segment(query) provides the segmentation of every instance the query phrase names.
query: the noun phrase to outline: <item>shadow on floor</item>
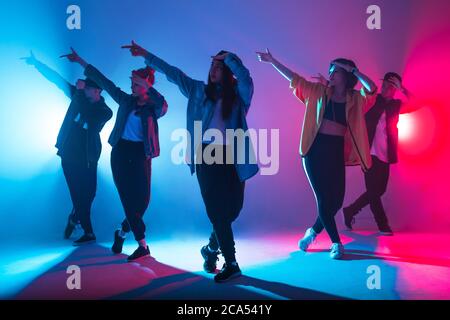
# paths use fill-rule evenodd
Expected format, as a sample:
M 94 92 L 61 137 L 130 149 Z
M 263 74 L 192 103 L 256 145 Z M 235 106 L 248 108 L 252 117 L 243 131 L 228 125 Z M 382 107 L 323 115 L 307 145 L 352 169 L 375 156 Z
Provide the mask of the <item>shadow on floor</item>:
M 377 233 L 365 235 L 349 231 L 341 232 L 354 240 L 346 245 L 346 247 L 351 247 L 355 245 L 364 244 L 364 249 L 351 249 L 346 248 L 345 253 L 344 260 L 382 260 L 392 262 L 402 262 L 442 267 L 450 267 L 450 257 L 436 257 L 421 255 L 404 254 L 409 251 L 405 250 L 401 250 L 401 252 L 393 253 L 389 253 L 377 252 L 378 242 Z
M 152 257 L 144 258 L 137 262 L 127 263 L 125 255 L 113 255 L 108 248 L 97 245 L 90 245 L 75 249 L 67 258 L 44 273 L 33 281 L 13 298 L 16 299 L 141 299 L 273 299 L 274 295 L 289 299 L 342 299 L 341 297 L 288 285 L 283 283 L 272 282 L 244 276 L 226 284 L 215 284 L 212 278 L 202 275 L 202 272 L 194 273 L 179 269 L 159 262 Z M 72 275 L 67 273 L 67 268 L 73 265 L 79 266 L 81 271 L 81 289 L 69 290 L 67 286 L 68 278 Z

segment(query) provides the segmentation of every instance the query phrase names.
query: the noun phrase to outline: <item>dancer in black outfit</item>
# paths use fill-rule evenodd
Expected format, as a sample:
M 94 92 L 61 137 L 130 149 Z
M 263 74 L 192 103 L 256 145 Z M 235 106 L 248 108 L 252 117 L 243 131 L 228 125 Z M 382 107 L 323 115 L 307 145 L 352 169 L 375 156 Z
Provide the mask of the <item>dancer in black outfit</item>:
M 364 173 L 365 179 L 366 191 L 353 203 L 343 209 L 345 225 L 352 231 L 352 226 L 355 222 L 355 217 L 365 206 L 369 205 L 373 214 L 381 235 L 394 235 L 390 226 L 380 197 L 386 192 L 389 177 L 390 165 L 398 162 L 397 150 L 398 142 L 398 130 L 397 126 L 399 119 L 399 114 L 410 113 L 415 111 L 421 108 L 414 101 L 412 94 L 402 85 L 402 80 L 401 76 L 394 72 L 390 72 L 385 75 L 382 85 L 381 93 L 377 95 L 375 104 L 365 115 L 366 122 L 371 149 L 371 153 L 373 165 L 368 171 Z M 394 98 L 397 91 L 403 92 L 407 99 L 406 103 Z
M 114 180 L 125 212 L 126 218 L 122 223 L 121 229 L 115 231 L 112 251 L 117 254 L 121 253 L 126 234 L 131 230 L 139 245 L 133 254 L 128 257 L 128 262 L 151 254 L 145 239 L 146 229 L 143 216 L 148 206 L 150 199 L 151 171 L 151 159 L 160 155 L 158 124 L 157 120 L 167 112 L 167 104 L 163 96 L 158 93 L 153 87 L 154 81 L 154 70 L 150 68 L 139 69 L 132 72 L 131 81 L 132 94 L 127 94 L 116 86 L 94 67 L 88 64 L 72 49 L 71 53 L 65 56 L 71 61 L 79 63 L 85 70 L 86 76 L 93 79 L 100 87 L 107 91 L 110 95 L 119 105 L 115 125 L 108 141 L 112 145 L 111 164 Z
M 24 58 L 27 63 L 34 66 L 44 77 L 56 85 L 70 98 L 71 102 L 58 135 L 56 147 L 61 158 L 63 171 L 70 193 L 73 206 L 72 212 L 69 216 L 64 235 L 66 239 L 70 237 L 76 225 L 79 221 L 84 231 L 84 235 L 73 243 L 79 245 L 95 242 L 96 238 L 93 231 L 90 216 L 92 203 L 95 197 L 97 184 L 97 166 L 101 151 L 101 142 L 99 134 L 105 124 L 112 116 L 112 111 L 105 103 L 101 93 L 101 89 L 95 82 L 88 78 L 84 80 L 78 80 L 76 86 L 72 85 L 56 72 L 40 61 L 31 53 L 29 57 Z

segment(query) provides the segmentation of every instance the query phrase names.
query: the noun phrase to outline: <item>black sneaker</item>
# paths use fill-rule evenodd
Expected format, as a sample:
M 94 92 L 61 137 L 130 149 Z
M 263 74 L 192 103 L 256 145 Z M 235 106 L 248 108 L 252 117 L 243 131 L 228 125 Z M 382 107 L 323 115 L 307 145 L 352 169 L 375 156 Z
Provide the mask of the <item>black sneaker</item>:
M 225 263 L 222 269 L 214 278 L 215 281 L 219 283 L 225 282 L 236 278 L 242 275 L 241 271 L 237 263 L 228 265 Z
M 77 224 L 77 222 L 73 221 L 74 213 L 73 209 L 71 214 L 69 214 L 67 224 L 64 231 L 64 239 L 69 239 L 71 236 Z
M 85 234 L 77 240 L 73 242 L 73 245 L 76 246 L 80 246 L 89 244 L 94 243 L 96 242 L 96 238 L 94 234 Z
M 145 249 L 144 247 L 139 245 L 132 255 L 130 255 L 127 259 L 129 262 L 150 255 L 150 251 L 148 245 Z
M 379 234 L 383 236 L 393 236 L 394 234 L 390 227 L 389 226 L 387 227 L 383 228 L 379 230 Z
M 352 226 L 355 222 L 354 214 L 350 208 L 351 207 L 345 207 L 344 209 L 343 207 L 344 222 L 345 226 L 349 229 L 347 230 L 353 230 Z
M 112 249 L 112 252 L 116 254 L 120 254 L 122 251 L 123 246 L 125 239 L 119 235 L 119 231 L 121 230 L 116 230 L 114 234 L 114 242 L 111 249 Z
M 219 251 L 217 251 L 213 252 L 209 250 L 208 245 L 202 247 L 201 252 L 202 257 L 204 258 L 204 262 L 203 267 L 206 273 L 213 273 L 216 271 L 217 267 L 217 261 L 219 260 L 218 255 L 219 255 Z

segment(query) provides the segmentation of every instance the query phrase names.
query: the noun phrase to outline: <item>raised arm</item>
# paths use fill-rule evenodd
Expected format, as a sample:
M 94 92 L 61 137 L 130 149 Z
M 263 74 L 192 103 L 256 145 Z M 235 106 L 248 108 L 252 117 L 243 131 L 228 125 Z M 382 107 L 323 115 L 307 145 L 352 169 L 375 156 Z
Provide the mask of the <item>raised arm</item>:
M 77 53 L 72 47 L 71 49 L 72 52 L 70 54 L 62 55 L 61 58 L 66 57 L 69 61 L 78 63 L 85 69 L 84 73 L 86 77 L 92 79 L 99 86 L 104 90 L 120 105 L 124 103 L 126 99 L 129 99 L 129 95 L 116 86 L 112 81 L 107 78 L 98 70 L 93 66 L 89 64 L 77 54 Z
M 33 66 L 48 80 L 54 84 L 60 89 L 62 90 L 67 97 L 72 98 L 72 97 L 76 90 L 76 86 L 72 85 L 57 72 L 45 64 L 38 60 L 35 56 L 31 50 L 30 52 L 30 56 L 21 58 L 23 60 L 29 65 Z
M 241 60 L 238 56 L 233 53 L 225 53 L 218 56 L 212 58 L 216 60 L 221 60 L 231 71 L 237 79 L 237 85 L 238 93 L 241 98 L 245 104 L 247 111 L 250 105 L 254 90 L 253 81 L 250 75 L 249 71 L 243 64 Z
M 368 93 L 376 93 L 377 89 L 377 87 L 373 80 L 366 75 L 361 72 L 357 69 L 352 73 L 356 76 Z
M 400 113 L 402 114 L 414 112 L 422 108 L 424 106 L 420 104 L 419 104 L 416 97 L 405 87 L 402 84 L 400 80 L 395 77 L 391 77 L 391 78 L 387 80 L 385 80 L 390 82 L 398 90 L 406 97 L 406 101 L 403 101 L 400 109 Z
M 270 49 L 266 49 L 266 52 L 257 52 L 257 55 L 260 62 L 270 63 L 281 75 L 289 81 L 292 81 L 295 73 L 276 59 L 273 57 L 269 50 Z
M 130 50 L 132 56 L 140 56 L 145 58 L 145 63 L 152 68 L 166 75 L 167 79 L 171 82 L 177 85 L 184 96 L 189 97 L 191 93 L 195 88 L 197 81 L 187 76 L 186 74 L 176 67 L 170 65 L 161 59 L 137 44 L 133 40 L 131 45 L 125 45 L 121 47 Z
M 80 105 L 80 112 L 83 119 L 88 123 L 88 127 L 92 129 L 97 132 L 100 132 L 105 124 L 107 122 L 110 120 L 113 114 L 110 108 L 108 108 L 106 104 L 102 103 L 94 106 L 89 106 L 83 105 L 85 104 Z
M 293 91 L 294 95 L 301 101 L 305 103 L 313 90 L 319 86 L 324 87 L 324 85 L 320 83 L 314 83 L 305 79 L 305 78 L 299 75 L 274 58 L 268 49 L 266 49 L 266 52 L 257 52 L 257 56 L 260 62 L 269 63 L 285 78 L 290 82 L 290 87 Z
M 403 86 L 402 85 L 400 90 L 406 98 L 406 101 L 402 103 L 402 105 L 400 111 L 401 114 L 410 113 L 417 111 L 423 107 L 423 104 L 419 104 L 419 103 L 416 97 L 407 89 Z
M 151 100 L 154 105 L 154 109 L 156 118 L 158 119 L 165 115 L 166 114 L 168 109 L 168 105 L 164 97 L 157 90 L 152 87 L 150 87 L 147 92 Z
M 364 114 L 372 107 L 373 107 L 376 102 L 377 94 L 377 87 L 375 83 L 366 75 L 361 72 L 355 67 L 349 64 L 339 63 L 341 62 L 333 62 L 334 65 L 343 69 L 347 72 L 352 73 L 358 80 L 362 85 L 360 92 L 360 97 L 361 101 L 360 105 L 362 108 Z
M 377 87 L 375 83 L 366 75 L 361 72 L 358 68 L 353 67 L 350 65 L 337 62 L 334 62 L 335 65 L 342 68 L 348 72 L 352 73 L 361 83 L 367 93 L 375 93 L 377 89 Z

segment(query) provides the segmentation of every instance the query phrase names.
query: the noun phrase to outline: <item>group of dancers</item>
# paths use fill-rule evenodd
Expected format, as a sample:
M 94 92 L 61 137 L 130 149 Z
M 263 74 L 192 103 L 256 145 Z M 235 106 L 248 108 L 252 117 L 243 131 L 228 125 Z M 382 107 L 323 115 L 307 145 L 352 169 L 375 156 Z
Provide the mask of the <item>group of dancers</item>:
M 96 194 L 98 161 L 101 153 L 100 133 L 106 122 L 111 119 L 113 114 L 101 94 L 104 89 L 119 106 L 114 126 L 108 141 L 112 145 L 111 166 L 113 177 L 125 214 L 121 227 L 115 231 L 112 252 L 120 255 L 127 233 L 132 232 L 139 247 L 126 259 L 130 262 L 151 254 L 145 238 L 146 226 L 142 218 L 150 202 L 152 159 L 160 155 L 158 120 L 167 113 L 168 102 L 154 87 L 155 71 L 162 73 L 177 86 L 187 99 L 187 129 L 191 137 L 188 163 L 192 175 L 196 173 L 202 197 L 212 229 L 208 244 L 201 248 L 205 272 L 216 273 L 218 257 L 222 254 L 226 263 L 214 278 L 216 282 L 222 282 L 241 276 L 241 271 L 237 262 L 232 224 L 240 214 L 244 201 L 245 182 L 258 173 L 258 165 L 250 162 L 253 150 L 243 141 L 218 143 L 205 135 L 200 142 L 193 139 L 194 123 L 200 121 L 204 132 L 208 129 L 218 129 L 224 136 L 227 129 L 247 131 L 248 127 L 246 117 L 251 104 L 254 88 L 250 72 L 236 54 L 222 50 L 212 57 L 207 83 L 192 79 L 179 69 L 167 63 L 134 42 L 121 48 L 129 50 L 132 56 L 144 57 L 146 67 L 131 72 L 131 94 L 124 92 L 92 65 L 88 63 L 73 49 L 62 57 L 84 68 L 85 79 L 79 79 L 74 86 L 32 54 L 24 59 L 63 91 L 71 101 L 58 135 L 56 145 L 73 205 L 64 234 L 69 239 L 78 223 L 85 233 L 72 244 L 79 246 L 97 241 L 90 220 L 91 206 Z M 330 258 L 341 259 L 345 252 L 336 225 L 335 216 L 342 207 L 345 191 L 345 165 L 360 165 L 365 175 L 366 191 L 354 203 L 343 209 L 345 225 L 351 230 L 357 213 L 369 204 L 380 232 L 386 235 L 393 235 L 381 201 L 388 182 L 390 164 L 397 162 L 398 126 L 399 113 L 413 112 L 418 106 L 393 98 L 399 89 L 409 101 L 413 96 L 402 84 L 402 76 L 392 72 L 387 73 L 382 81 L 381 93 L 377 94 L 377 87 L 373 81 L 359 70 L 353 61 L 341 58 L 333 60 L 330 64 L 328 78 L 319 74 L 313 82 L 289 69 L 268 51 L 256 53 L 259 61 L 270 64 L 289 81 L 294 94 L 306 107 L 303 124 L 300 151 L 305 171 L 315 195 L 317 206 L 317 219 L 299 242 L 299 249 L 306 251 L 320 232 L 325 229 L 331 240 Z M 196 163 L 195 155 L 211 147 L 223 160 L 237 155 L 236 149 L 245 150 L 245 162 L 221 161 L 211 163 Z M 362 84 L 360 92 L 354 89 L 358 82 Z

